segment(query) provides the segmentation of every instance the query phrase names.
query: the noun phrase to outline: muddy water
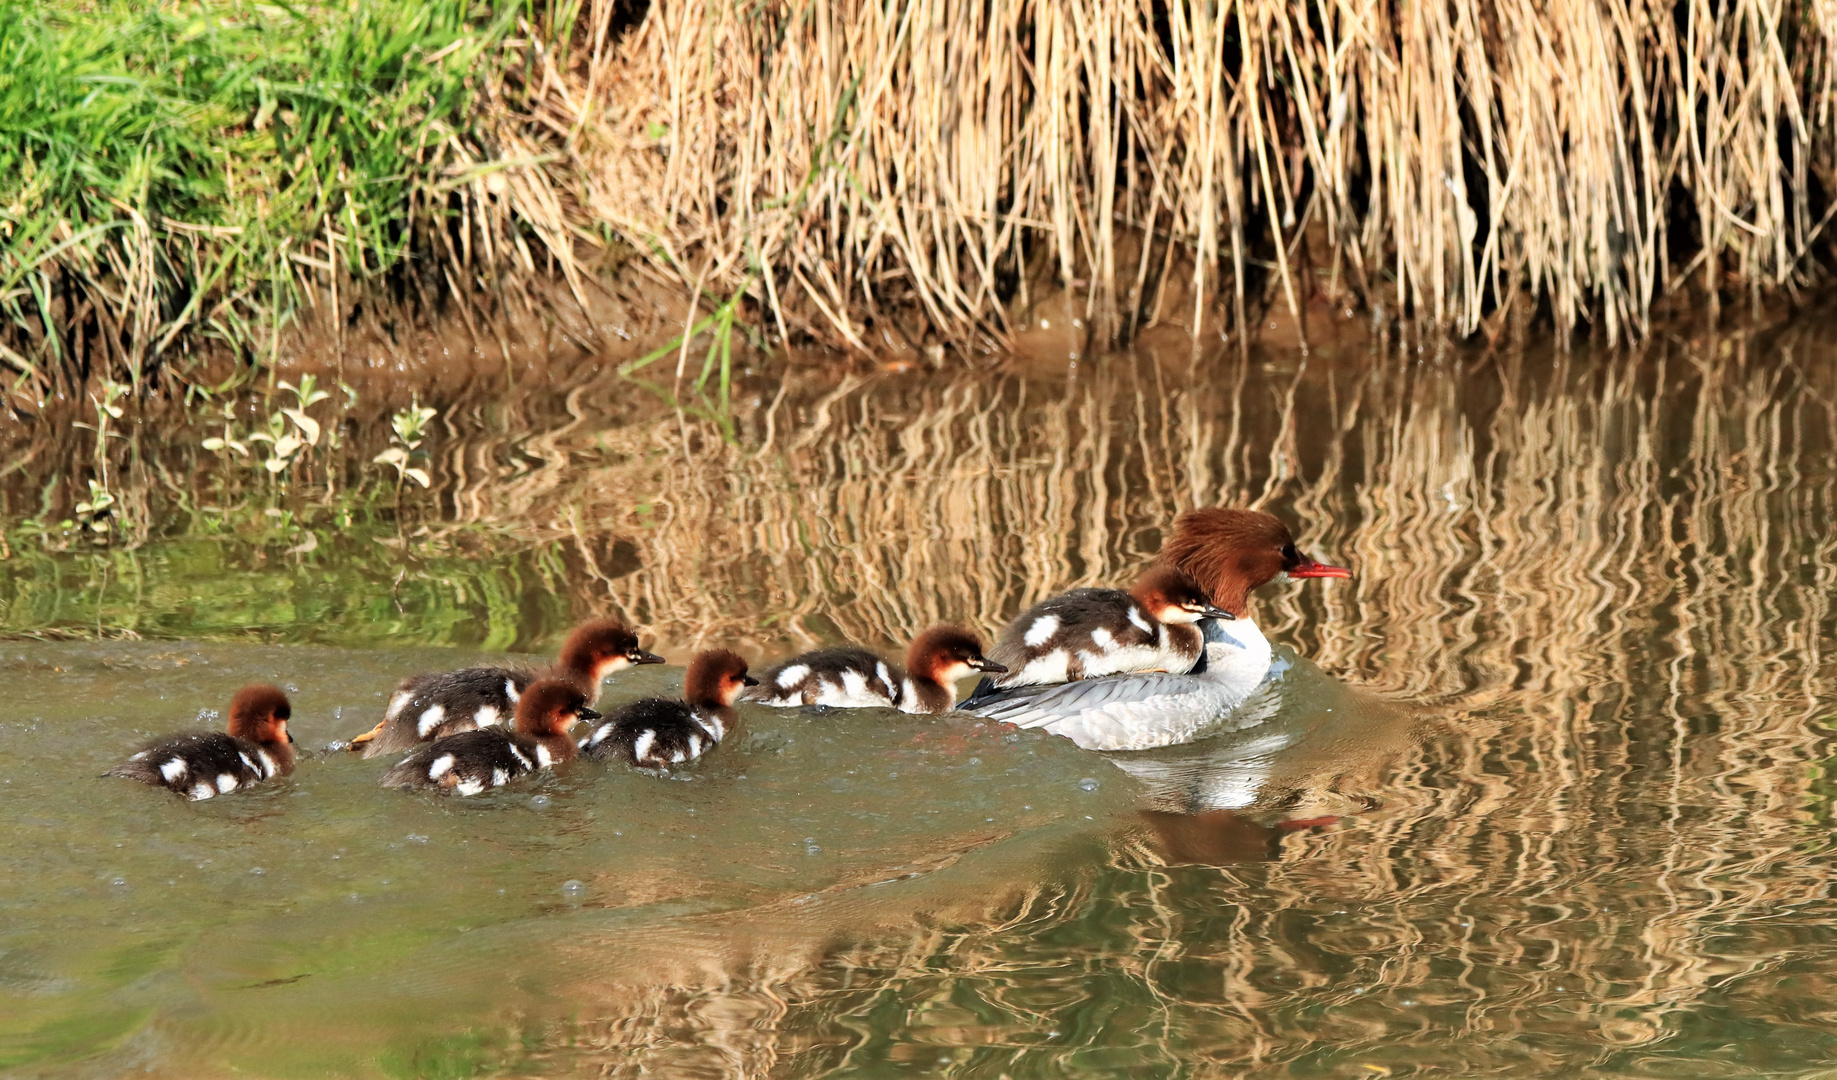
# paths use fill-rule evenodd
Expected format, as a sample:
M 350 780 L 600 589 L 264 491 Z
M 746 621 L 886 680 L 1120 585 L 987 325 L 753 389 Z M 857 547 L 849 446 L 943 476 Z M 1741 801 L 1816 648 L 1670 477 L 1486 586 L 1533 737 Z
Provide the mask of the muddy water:
M 126 526 L 107 547 L 60 527 L 95 451 L 82 428 L 30 435 L 1 487 L 9 548 L 0 563 L 0 836 L 0 1069 L 19 1075 L 1189 1076 L 1386 1075 L 1823 1076 L 1836 1049 L 1837 908 L 1831 894 L 1834 476 L 1837 344 L 1816 319 L 1769 330 L 1657 341 L 1635 355 L 1439 355 L 1362 350 L 1190 357 L 1176 350 L 955 373 L 854 373 L 800 365 L 744 375 L 726 415 L 587 369 L 540 393 L 449 387 L 426 445 L 432 488 L 398 490 L 368 462 L 389 440 L 382 413 L 335 400 L 316 407 L 340 437 L 281 478 L 199 449 L 214 425 L 142 422 L 109 451 Z M 1148 558 L 1180 508 L 1258 504 L 1296 523 L 1305 549 L 1356 570 L 1354 582 L 1276 584 L 1254 604 L 1281 657 L 1275 714 L 1254 727 L 1165 752 L 1101 757 L 1054 738 L 955 720 L 745 710 L 742 732 L 701 765 L 668 780 L 590 765 L 474 801 L 378 791 L 380 763 L 315 752 L 288 782 L 194 806 L 96 775 L 147 734 L 207 721 L 242 681 L 271 678 L 295 691 L 297 737 L 311 748 L 368 728 L 396 676 L 506 651 L 542 654 L 582 615 L 621 612 L 673 659 L 718 641 L 761 660 L 826 640 L 892 645 L 939 617 L 989 631 L 1027 602 L 1067 585 L 1124 580 Z M 611 703 L 676 685 L 674 665 L 615 679 Z

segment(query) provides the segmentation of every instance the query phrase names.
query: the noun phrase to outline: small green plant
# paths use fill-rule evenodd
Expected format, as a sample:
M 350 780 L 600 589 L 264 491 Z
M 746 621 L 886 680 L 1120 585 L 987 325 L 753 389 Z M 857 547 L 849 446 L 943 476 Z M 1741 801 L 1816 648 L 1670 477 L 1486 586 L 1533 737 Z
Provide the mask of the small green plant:
M 89 395 L 97 418 L 94 425 L 79 422 L 74 426 L 92 429 L 96 434 L 94 457 L 94 476 L 88 480 L 89 497 L 74 507 L 77 521 L 88 531 L 103 537 L 109 533 L 112 523 L 118 520 L 117 499 L 110 489 L 107 440 L 118 435 L 110 430 L 112 422 L 123 417 L 125 411 L 118 403 L 130 390 L 129 386 L 110 380 L 103 380 L 100 396 L 93 392 Z
M 284 381 L 279 386 L 293 393 L 295 400 L 293 407 L 279 409 L 269 414 L 261 427 L 245 436 L 238 437 L 234 421 L 234 408 L 226 404 L 224 434 L 207 438 L 200 443 L 204 448 L 216 452 L 230 451 L 251 458 L 251 443 L 267 443 L 271 451 L 261 464 L 268 473 L 277 476 L 299 460 L 308 449 L 317 445 L 322 434 L 321 424 L 305 411 L 331 395 L 318 387 L 316 378 L 310 374 L 302 377 L 299 386 Z
M 108 534 L 115 514 L 117 498 L 93 478 L 88 481 L 90 493 L 89 498 L 75 505 L 76 522 L 89 531 L 98 534 Z
M 373 459 L 376 463 L 391 465 L 396 469 L 398 492 L 405 480 L 412 479 L 424 488 L 431 486 L 431 476 L 426 470 L 410 464 L 416 456 L 427 457 L 419 449 L 425 437 L 426 426 L 438 414 L 434 408 L 418 406 L 418 402 L 405 409 L 397 411 L 392 417 L 392 445 Z

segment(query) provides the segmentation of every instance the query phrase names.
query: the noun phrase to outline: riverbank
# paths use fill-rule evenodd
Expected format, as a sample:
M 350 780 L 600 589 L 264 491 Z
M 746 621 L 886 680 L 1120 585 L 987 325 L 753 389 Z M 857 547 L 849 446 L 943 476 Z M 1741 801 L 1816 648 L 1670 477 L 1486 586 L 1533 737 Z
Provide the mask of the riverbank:
M 1830 4 L 1701 6 L 1632 0 L 1569 9 L 1459 2 L 1444 12 L 1336 3 L 1087 7 L 1072 0 L 942 11 L 920 3 L 728 6 L 692 2 L 468 3 L 431 0 L 277 8 L 236 0 L 157 6 L 125 1 L 0 7 L 0 41 L 17 61 L 1 88 L 0 361 L 11 369 L 14 406 L 29 411 L 100 376 L 130 385 L 220 385 L 268 367 L 303 326 L 321 335 L 368 323 L 392 340 L 452 323 L 511 352 L 510 326 L 560 327 L 585 349 L 618 344 L 632 296 L 663 337 L 693 331 L 676 363 L 727 379 L 737 349 L 805 345 L 947 363 L 1002 351 L 1055 315 L 1074 352 L 1101 348 L 1157 328 L 1207 339 L 1293 333 L 1351 317 L 1420 337 L 1645 335 L 1656 312 L 1793 296 L 1821 279 L 1832 260 L 1837 124 L 1830 105 L 1837 12 Z

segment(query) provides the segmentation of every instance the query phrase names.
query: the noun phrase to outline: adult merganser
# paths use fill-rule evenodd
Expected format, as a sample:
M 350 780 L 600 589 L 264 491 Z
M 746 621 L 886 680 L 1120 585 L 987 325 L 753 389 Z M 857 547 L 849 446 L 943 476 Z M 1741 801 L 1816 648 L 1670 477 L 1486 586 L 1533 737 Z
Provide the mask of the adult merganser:
M 473 795 L 576 757 L 577 749 L 567 732 L 577 720 L 597 720 L 601 715 L 588 707 L 585 691 L 573 682 L 561 679 L 542 679 L 527 686 L 516 703 L 514 732 L 495 726 L 460 732 L 419 748 L 387 772 L 379 782 L 386 787 L 435 787 L 455 790 L 462 796 Z
M 913 640 L 907 652 L 907 671 L 903 673 L 869 650 L 850 645 L 803 653 L 765 672 L 760 685 L 742 694 L 743 700 L 776 707 L 815 705 L 843 708 L 889 707 L 916 714 L 935 714 L 950 711 L 955 703 L 955 682 L 976 672 L 1005 672 L 1008 668 L 984 656 L 980 642 L 974 635 L 956 626 L 941 625 L 928 629 Z
M 1205 620 L 1206 649 L 1193 673 L 1127 675 L 980 694 L 961 707 L 985 717 L 1067 736 L 1083 748 L 1103 750 L 1147 749 L 1186 742 L 1240 707 L 1270 672 L 1271 647 L 1248 613 L 1248 594 L 1282 574 L 1292 578 L 1351 578 L 1350 570 L 1317 562 L 1298 551 L 1286 526 L 1271 514 L 1209 507 L 1180 515 L 1156 562 L 1185 570 L 1234 621 Z
M 544 673 L 516 667 L 489 666 L 412 676 L 404 680 L 393 694 L 383 720 L 370 731 L 351 740 L 349 746 L 367 758 L 412 749 L 421 743 L 466 731 L 503 724 L 513 716 L 520 695 L 538 678 L 558 678 L 580 686 L 589 705 L 597 699 L 600 686 L 605 677 L 634 665 L 662 663 L 664 658 L 640 649 L 636 635 L 616 619 L 600 619 L 581 624 L 569 635 L 560 652 L 558 665 Z
M 285 693 L 275 686 L 256 684 L 240 689 L 231 703 L 227 732 L 182 733 L 157 739 L 105 774 L 169 788 L 191 800 L 201 800 L 292 773 L 295 761 L 292 738 L 287 729 L 292 707 Z
M 662 769 L 690 762 L 718 745 L 732 727 L 732 706 L 745 687 L 757 685 L 757 680 L 748 675 L 746 661 L 733 651 L 715 650 L 696 654 L 684 676 L 684 700 L 656 698 L 640 700 L 615 709 L 579 744 L 583 756 L 600 760 L 620 760 L 643 768 Z
M 1066 682 L 1112 674 L 1155 671 L 1188 672 L 1197 664 L 1205 640 L 1197 624 L 1206 618 L 1232 619 L 1236 616 L 1214 606 L 1199 585 L 1178 566 L 1160 565 L 1143 573 L 1129 590 L 1080 587 L 1039 603 L 1012 621 L 996 643 L 994 658 L 1009 670 L 991 681 L 996 689 Z

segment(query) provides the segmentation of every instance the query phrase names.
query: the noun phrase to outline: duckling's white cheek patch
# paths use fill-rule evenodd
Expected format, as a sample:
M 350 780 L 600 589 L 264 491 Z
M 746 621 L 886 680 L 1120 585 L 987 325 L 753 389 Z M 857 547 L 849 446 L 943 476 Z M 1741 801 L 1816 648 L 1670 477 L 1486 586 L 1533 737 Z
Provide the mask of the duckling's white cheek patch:
M 497 725 L 500 720 L 500 715 L 498 710 L 495 706 L 483 705 L 476 710 L 474 716 L 474 722 L 477 727 L 483 728 Z
M 185 760 L 178 758 L 173 758 L 161 764 L 159 772 L 168 783 L 177 783 L 189 772 Z
M 430 736 L 432 732 L 445 721 L 445 711 L 442 705 L 434 705 L 425 710 L 421 715 L 417 724 L 417 734 L 424 739 Z
M 810 669 L 807 665 L 796 664 L 783 669 L 777 677 L 776 684 L 782 689 L 788 689 L 794 687 L 810 674 Z
M 1055 615 L 1048 615 L 1038 618 L 1027 631 L 1023 640 L 1028 647 L 1038 647 L 1050 639 L 1058 630 L 1060 626 L 1060 618 Z

